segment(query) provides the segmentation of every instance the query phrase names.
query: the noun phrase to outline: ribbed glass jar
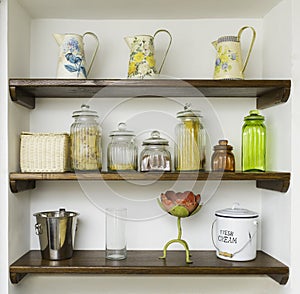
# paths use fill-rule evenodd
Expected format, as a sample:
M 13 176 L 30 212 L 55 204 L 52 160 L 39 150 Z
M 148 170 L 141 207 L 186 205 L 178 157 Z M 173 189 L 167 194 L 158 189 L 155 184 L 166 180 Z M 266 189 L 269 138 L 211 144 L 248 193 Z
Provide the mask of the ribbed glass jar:
M 147 139 L 143 142 L 144 149 L 142 151 L 140 155 L 140 172 L 155 171 L 171 171 L 171 155 L 168 149 L 169 142 L 165 139 L 160 137 L 160 132 L 156 130 L 151 133 L 151 137 Z
M 262 171 L 262 172 L 266 170 L 266 128 L 264 124 L 264 116 L 260 115 L 258 110 L 251 110 L 249 115 L 244 118 L 245 123 L 242 128 L 242 170 L 245 171 Z
M 175 133 L 176 137 L 175 152 L 175 169 L 178 171 L 197 171 L 205 169 L 205 163 L 206 133 L 204 128 L 201 122 L 201 118 L 200 111 L 191 109 L 189 104 L 184 107 L 184 111 L 177 112 L 177 118 L 180 118 L 180 123 L 176 126 Z
M 101 128 L 97 120 L 98 118 L 96 111 L 91 111 L 88 105 L 82 105 L 80 111 L 74 111 L 72 116 L 75 120 L 70 129 L 71 155 L 71 168 L 76 171 L 101 170 L 102 166 L 102 160 L 101 137 Z
M 110 132 L 111 142 L 108 144 L 107 155 L 108 171 L 130 171 L 137 170 L 137 153 L 138 153 L 136 144 L 135 140 L 135 136 L 133 132 L 126 129 L 126 124 L 121 122 L 118 126 L 118 130 Z

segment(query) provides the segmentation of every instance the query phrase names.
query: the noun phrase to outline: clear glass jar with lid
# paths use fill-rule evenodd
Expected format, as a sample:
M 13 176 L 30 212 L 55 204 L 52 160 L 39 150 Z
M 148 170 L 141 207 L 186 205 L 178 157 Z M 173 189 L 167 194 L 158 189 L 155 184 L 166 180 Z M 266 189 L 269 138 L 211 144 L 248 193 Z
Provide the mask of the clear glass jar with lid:
M 71 155 L 71 168 L 76 171 L 101 170 L 102 166 L 102 159 L 101 136 L 101 128 L 98 122 L 98 116 L 96 111 L 92 111 L 88 105 L 83 104 L 80 110 L 74 111 L 72 116 L 75 120 L 70 129 Z
M 175 170 L 180 171 L 197 171 L 205 169 L 205 163 L 206 159 L 205 155 L 206 141 L 206 133 L 204 128 L 201 122 L 201 116 L 199 110 L 192 110 L 190 104 L 187 104 L 184 106 L 184 110 L 177 113 L 177 118 L 181 120 L 177 125 L 175 131 L 176 140 L 175 149 Z
M 171 155 L 167 148 L 169 144 L 168 140 L 160 137 L 160 132 L 156 130 L 151 133 L 151 137 L 143 141 L 143 146 L 145 146 L 140 155 L 140 172 L 153 171 L 171 171 Z
M 118 130 L 110 132 L 111 142 L 108 144 L 107 155 L 108 171 L 132 171 L 137 170 L 137 153 L 138 153 L 136 144 L 135 139 L 135 135 L 133 131 L 127 130 L 127 127 L 125 123 L 119 123 Z

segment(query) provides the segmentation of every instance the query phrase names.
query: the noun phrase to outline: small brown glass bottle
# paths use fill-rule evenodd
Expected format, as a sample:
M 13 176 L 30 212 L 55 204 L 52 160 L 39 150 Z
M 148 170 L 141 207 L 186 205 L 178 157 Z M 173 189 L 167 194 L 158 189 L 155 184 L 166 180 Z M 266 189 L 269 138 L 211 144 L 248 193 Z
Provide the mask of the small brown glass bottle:
M 224 172 L 222 171 L 230 172 L 234 172 L 235 170 L 235 162 L 234 155 L 232 152 L 233 147 L 231 145 L 227 145 L 229 141 L 225 140 L 219 140 L 219 145 L 215 145 L 214 148 L 214 152 L 211 159 L 211 165 L 212 171 L 217 171 Z

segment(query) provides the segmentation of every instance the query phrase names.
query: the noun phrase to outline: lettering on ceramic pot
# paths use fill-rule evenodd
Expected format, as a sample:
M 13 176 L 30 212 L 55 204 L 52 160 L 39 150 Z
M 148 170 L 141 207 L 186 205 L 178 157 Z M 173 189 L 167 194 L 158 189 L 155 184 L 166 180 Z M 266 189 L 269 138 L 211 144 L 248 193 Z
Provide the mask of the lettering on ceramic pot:
M 218 241 L 220 242 L 227 243 L 233 243 L 237 244 L 237 237 L 234 236 L 234 232 L 233 231 L 225 230 L 220 230 L 218 237 Z

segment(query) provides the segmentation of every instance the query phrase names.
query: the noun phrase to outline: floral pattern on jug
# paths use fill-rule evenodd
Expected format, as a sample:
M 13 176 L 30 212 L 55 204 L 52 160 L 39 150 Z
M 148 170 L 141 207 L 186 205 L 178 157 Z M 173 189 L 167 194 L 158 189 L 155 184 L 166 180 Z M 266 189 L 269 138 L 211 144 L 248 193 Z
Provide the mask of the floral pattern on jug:
M 87 78 L 86 70 L 84 66 L 82 66 L 82 63 L 85 58 L 84 53 L 80 52 L 79 43 L 75 38 L 70 38 L 69 41 L 63 44 L 62 48 L 65 58 L 65 62 L 64 67 L 70 72 L 77 72 L 77 77 L 79 77 L 81 71 L 85 78 Z
M 130 55 L 129 65 L 128 72 L 128 77 L 137 77 L 142 78 L 146 76 L 152 76 L 158 73 L 155 68 L 154 49 L 153 38 L 149 38 L 149 36 L 144 36 L 139 38 L 135 37 L 132 44 L 133 49 Z
M 82 35 L 75 34 L 71 33 L 63 34 L 53 34 L 54 38 L 56 41 L 60 49 L 59 54 L 57 68 L 57 78 L 86 79 L 89 74 L 92 65 L 99 47 L 99 42 L 98 38 L 93 32 L 87 32 Z M 94 49 L 89 66 L 87 66 L 85 57 L 84 48 L 84 38 L 89 35 L 95 40 Z
M 231 63 L 235 61 L 239 63 L 240 61 L 240 57 L 237 51 L 235 51 L 231 50 L 228 46 L 220 46 L 218 49 L 218 56 L 215 63 L 215 74 L 219 74 L 222 71 L 226 72 L 230 72 L 232 70 L 232 66 Z
M 212 42 L 213 45 L 216 50 L 217 54 L 215 61 L 214 70 L 214 79 L 244 79 L 244 72 L 246 68 L 253 46 L 256 36 L 256 32 L 254 28 L 249 26 L 243 26 L 239 31 L 237 36 L 225 36 L 219 37 L 216 41 Z M 242 34 L 246 29 L 250 29 L 252 32 L 252 38 L 249 47 L 247 55 L 245 60 L 243 63 L 242 57 L 241 42 L 241 38 Z
M 143 35 L 129 36 L 124 38 L 130 50 L 129 64 L 128 69 L 128 78 L 136 78 L 140 79 L 147 78 L 156 78 L 160 73 L 163 66 L 171 44 L 172 40 L 172 36 L 166 29 L 157 30 L 153 36 L 149 35 Z M 154 40 L 157 34 L 162 32 L 167 34 L 169 37 L 169 42 L 165 53 L 159 69 L 156 69 L 155 53 L 154 44 Z

